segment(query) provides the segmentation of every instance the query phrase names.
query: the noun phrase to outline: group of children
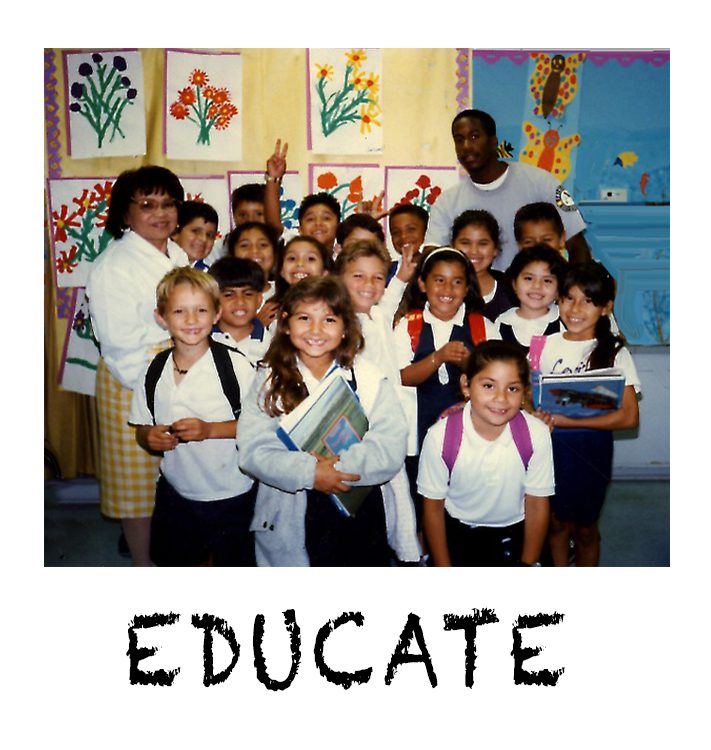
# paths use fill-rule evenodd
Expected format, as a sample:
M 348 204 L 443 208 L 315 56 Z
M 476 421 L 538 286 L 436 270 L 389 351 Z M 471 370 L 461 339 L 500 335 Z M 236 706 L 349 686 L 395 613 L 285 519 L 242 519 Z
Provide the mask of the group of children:
M 279 219 L 279 186 L 286 168 L 286 147 L 277 142 L 262 185 L 244 185 L 232 194 L 234 228 L 219 245 L 217 212 L 205 203 L 184 200 L 178 179 L 164 168 L 144 167 L 118 177 L 109 218 L 116 244 L 105 251 L 86 287 L 103 357 L 97 386 L 102 446 L 102 511 L 104 483 L 118 500 L 106 514 L 121 517 L 135 564 L 182 565 L 508 565 L 567 564 L 573 539 L 576 565 L 596 565 L 600 553 L 597 523 L 612 469 L 612 431 L 637 425 L 639 379 L 611 316 L 616 284 L 600 263 L 568 264 L 564 256 L 565 233 L 556 207 L 543 202 L 521 207 L 513 227 L 519 250 L 505 273 L 491 267 L 501 248 L 498 221 L 485 210 L 467 210 L 455 219 L 448 246 L 424 247 L 428 213 L 406 202 L 383 212 L 380 196 L 341 222 L 339 203 L 325 192 L 305 197 L 299 208 L 299 232 L 285 231 Z M 336 372 L 354 390 L 369 424 L 362 440 L 330 458 L 289 450 L 278 436 L 279 422 Z M 532 409 L 531 370 L 572 373 L 615 365 L 624 371 L 626 384 L 620 409 L 577 421 Z M 134 491 L 126 458 L 131 438 L 146 478 L 161 461 L 154 508 L 145 502 L 125 513 L 122 497 Z M 361 484 L 371 490 L 353 518 L 342 515 L 329 496 Z M 386 217 L 396 260 L 386 250 L 382 220 Z M 167 350 L 160 340 L 169 334 L 172 346 Z
M 600 554 L 597 521 L 612 471 L 612 430 L 636 426 L 639 382 L 631 357 L 611 322 L 615 282 L 599 262 L 569 265 L 564 256 L 565 232 L 553 204 L 524 205 L 516 215 L 515 236 L 520 250 L 505 273 L 491 268 L 500 246 L 497 220 L 485 210 L 467 210 L 454 221 L 449 247 L 423 247 L 428 215 L 424 209 L 404 203 L 385 213 L 376 203 L 342 221 L 337 201 L 325 193 L 307 196 L 299 208 L 299 233 L 287 234 L 273 217 L 287 150 L 278 145 L 267 166 L 266 185 L 246 185 L 234 192 L 232 206 L 235 227 L 217 250 L 217 213 L 203 202 L 180 204 L 173 238 L 187 254 L 191 265 L 173 268 L 157 286 L 156 317 L 174 343 L 137 381 L 129 419 L 143 448 L 163 454 L 151 530 L 151 559 L 157 565 L 539 565 L 542 559 L 567 566 L 573 540 L 577 565 L 596 565 Z M 281 417 L 296 408 L 335 370 L 354 390 L 369 420 L 363 440 L 331 458 L 289 450 L 277 434 Z M 591 368 L 619 366 L 627 377 L 621 409 L 577 421 L 531 408 L 531 365 L 543 372 L 579 372 Z M 343 516 L 328 495 L 361 485 L 372 488 L 356 516 Z M 381 219 L 387 215 L 396 261 L 386 251 Z M 529 362 L 531 340 L 538 341 L 535 362 Z

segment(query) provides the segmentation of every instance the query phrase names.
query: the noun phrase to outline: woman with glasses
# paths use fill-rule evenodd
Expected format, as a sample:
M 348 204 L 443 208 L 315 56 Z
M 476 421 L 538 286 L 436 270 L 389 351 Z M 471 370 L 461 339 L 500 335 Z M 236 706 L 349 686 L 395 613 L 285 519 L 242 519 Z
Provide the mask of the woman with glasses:
M 137 445 L 134 428 L 127 423 L 133 390 L 146 367 L 157 352 L 169 345 L 168 333 L 155 321 L 156 286 L 165 274 L 176 266 L 188 265 L 188 256 L 170 238 L 177 226 L 178 206 L 183 200 L 184 192 L 178 177 L 165 167 L 145 166 L 120 174 L 113 186 L 106 227 L 113 239 L 91 269 L 86 288 L 94 331 L 100 345 L 101 357 L 97 371 L 96 392 L 99 427 L 101 510 L 105 516 L 120 519 L 133 564 L 139 566 L 150 565 L 150 524 L 160 457 L 151 455 Z

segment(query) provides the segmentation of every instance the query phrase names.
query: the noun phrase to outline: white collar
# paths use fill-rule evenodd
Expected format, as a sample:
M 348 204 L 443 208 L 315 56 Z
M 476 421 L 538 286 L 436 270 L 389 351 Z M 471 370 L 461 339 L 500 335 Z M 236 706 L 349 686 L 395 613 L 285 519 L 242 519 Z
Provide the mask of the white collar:
M 424 321 L 431 325 L 457 325 L 461 326 L 464 324 L 465 314 L 465 305 L 463 302 L 453 317 L 447 321 L 443 321 L 437 317 L 431 312 L 429 302 L 426 301 L 423 312 L 423 317 Z

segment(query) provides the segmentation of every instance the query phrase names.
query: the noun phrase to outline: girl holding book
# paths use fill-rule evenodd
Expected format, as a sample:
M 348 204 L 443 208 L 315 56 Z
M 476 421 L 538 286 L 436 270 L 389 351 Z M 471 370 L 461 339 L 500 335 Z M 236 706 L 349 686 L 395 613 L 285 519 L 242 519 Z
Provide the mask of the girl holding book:
M 546 337 L 538 360 L 537 351 L 531 358 L 533 367 L 543 373 L 577 373 L 591 375 L 590 371 L 612 367 L 619 368 L 626 378 L 620 408 L 590 417 L 574 418 L 559 414 L 544 415 L 552 428 L 556 492 L 551 501 L 552 518 L 549 539 L 553 565 L 564 566 L 568 564 L 570 538 L 575 541 L 575 566 L 596 566 L 599 560 L 600 538 L 597 524 L 611 476 L 613 452 L 613 430 L 635 428 L 639 422 L 638 395 L 640 383 L 634 363 L 622 336 L 612 333 L 610 321 L 615 294 L 615 281 L 601 263 L 592 261 L 571 265 L 563 280 L 559 300 L 560 317 L 567 330 Z
M 386 516 L 380 485 L 390 480 L 405 462 L 407 428 L 394 388 L 376 366 L 358 356 L 363 347 L 362 335 L 348 292 L 340 280 L 332 277 L 313 276 L 294 283 L 285 294 L 276 333 L 249 394 L 244 400 L 237 440 L 243 469 L 260 481 L 253 524 L 258 566 L 369 566 L 390 564 L 391 554 L 386 535 Z M 279 436 L 280 418 L 298 408 L 334 371 L 356 394 L 369 424 L 362 441 L 329 458 L 289 449 Z M 351 486 L 373 487 L 354 517 L 342 515 L 329 495 L 333 493 L 349 493 Z

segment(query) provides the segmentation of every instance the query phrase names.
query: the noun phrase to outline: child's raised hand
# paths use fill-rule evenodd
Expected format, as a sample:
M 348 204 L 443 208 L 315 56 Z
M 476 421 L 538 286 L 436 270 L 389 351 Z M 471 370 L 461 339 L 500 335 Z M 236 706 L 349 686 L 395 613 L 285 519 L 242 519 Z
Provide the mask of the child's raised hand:
M 446 362 L 462 367 L 469 357 L 470 351 L 463 342 L 457 341 L 450 341 L 435 353 L 439 356 L 439 364 Z
M 147 430 L 144 434 L 144 439 L 146 447 L 150 450 L 156 452 L 165 452 L 174 449 L 178 444 L 178 438 L 173 435 L 170 430 L 170 426 L 166 425 L 154 425 Z
M 268 327 L 275 320 L 280 308 L 280 305 L 277 301 L 269 300 L 263 304 L 256 316 L 265 327 Z
M 312 452 L 311 453 L 317 460 L 313 488 L 324 493 L 342 492 L 346 492 L 350 490 L 350 486 L 344 483 L 347 481 L 356 481 L 360 479 L 360 475 L 343 472 L 335 469 L 334 464 L 340 459 L 339 455 L 328 458 Z
M 416 246 L 407 244 L 403 246 L 400 264 L 399 265 L 397 275 L 398 279 L 407 282 L 411 280 L 415 272 L 420 255 Z
M 288 144 L 286 141 L 282 148 L 280 139 L 277 139 L 274 152 L 267 160 L 266 168 L 266 172 L 268 176 L 281 180 L 286 171 L 287 164 L 286 159 L 288 148 Z
M 180 419 L 174 422 L 170 427 L 174 436 L 181 442 L 197 441 L 201 441 L 210 437 L 210 430 L 209 423 L 203 421 L 197 418 L 190 417 Z
M 363 200 L 359 201 L 355 209 L 355 213 L 361 213 L 369 215 L 376 220 L 379 220 L 388 215 L 388 211 L 384 209 L 383 204 L 384 195 L 385 191 L 383 189 L 378 196 L 374 196 L 373 200 Z

